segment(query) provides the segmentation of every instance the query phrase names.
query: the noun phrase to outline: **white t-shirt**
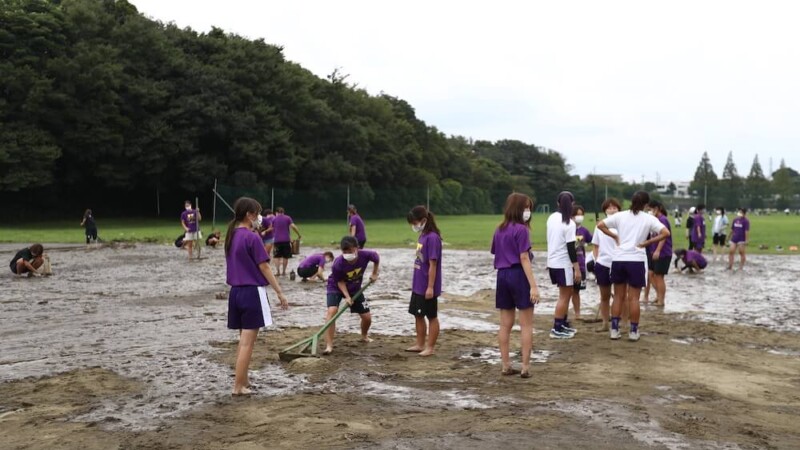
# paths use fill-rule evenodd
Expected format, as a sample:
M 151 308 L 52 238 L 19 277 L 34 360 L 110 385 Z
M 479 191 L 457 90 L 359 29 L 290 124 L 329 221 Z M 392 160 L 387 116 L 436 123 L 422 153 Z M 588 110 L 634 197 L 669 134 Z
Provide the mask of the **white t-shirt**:
M 650 233 L 657 234 L 666 227 L 654 216 L 641 211 L 637 214 L 633 214 L 630 210 L 619 212 L 601 221 L 609 228 L 617 228 L 620 245 L 615 248 L 612 258 L 613 261 L 630 261 L 647 262 L 646 249 L 637 247 L 638 244 L 647 240 Z
M 592 244 L 598 247 L 598 254 L 596 262 L 610 269 L 612 262 L 613 253 L 616 246 L 614 239 L 604 233 L 597 228 L 596 227 L 593 235 Z M 609 231 L 616 233 L 618 232 L 615 228 L 610 228 Z
M 563 223 L 561 212 L 555 212 L 549 216 L 546 224 L 547 240 L 547 268 L 571 268 L 572 264 L 567 249 L 567 243 L 576 241 L 576 223 L 571 219 L 568 224 Z
M 719 214 L 721 215 L 715 216 L 712 229 L 712 233 L 717 234 L 723 234 L 726 229 L 728 224 L 728 220 L 725 215 Z

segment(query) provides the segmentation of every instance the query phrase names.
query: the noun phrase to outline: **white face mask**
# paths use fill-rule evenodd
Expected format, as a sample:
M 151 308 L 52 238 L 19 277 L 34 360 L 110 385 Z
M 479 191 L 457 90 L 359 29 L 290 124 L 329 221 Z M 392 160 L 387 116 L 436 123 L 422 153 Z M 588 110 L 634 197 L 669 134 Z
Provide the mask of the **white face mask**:
M 522 216 L 523 217 L 523 221 L 527 222 L 529 221 L 531 217 L 531 213 L 530 209 L 525 209 Z
M 611 216 L 618 212 L 618 209 L 614 209 L 610 208 L 605 211 L 606 216 Z
M 715 211 L 716 216 L 717 215 L 721 215 L 722 214 L 721 211 Z
M 745 215 L 741 212 L 738 212 L 737 215 L 738 217 L 742 217 Z
M 191 210 L 191 205 L 185 205 L 185 210 Z
M 426 222 L 421 222 L 421 223 L 414 225 L 416 224 L 412 224 L 411 229 L 416 233 L 420 233 L 425 228 Z
M 351 262 L 355 260 L 357 256 L 356 253 L 343 253 L 342 255 L 345 260 L 349 262 Z
M 576 215 L 574 219 L 577 225 L 578 224 L 582 224 L 582 223 L 584 220 L 584 216 L 582 215 Z
M 652 210 L 650 210 L 646 212 L 648 213 L 648 214 L 652 216 L 655 216 L 655 212 Z

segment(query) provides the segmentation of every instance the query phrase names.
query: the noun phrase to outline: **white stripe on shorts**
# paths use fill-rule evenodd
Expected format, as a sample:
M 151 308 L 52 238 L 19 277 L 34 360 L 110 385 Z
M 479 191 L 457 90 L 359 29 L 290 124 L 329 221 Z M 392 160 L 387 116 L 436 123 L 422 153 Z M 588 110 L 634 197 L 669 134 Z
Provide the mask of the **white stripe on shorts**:
M 271 312 L 268 300 L 267 292 L 265 286 L 258 286 L 257 288 L 259 296 L 262 313 L 265 327 L 272 325 L 273 323 L 271 316 Z
M 566 285 L 564 286 L 569 286 L 569 287 L 573 286 L 574 282 L 574 269 L 572 265 L 570 265 L 570 266 L 563 269 L 564 271 L 566 281 Z

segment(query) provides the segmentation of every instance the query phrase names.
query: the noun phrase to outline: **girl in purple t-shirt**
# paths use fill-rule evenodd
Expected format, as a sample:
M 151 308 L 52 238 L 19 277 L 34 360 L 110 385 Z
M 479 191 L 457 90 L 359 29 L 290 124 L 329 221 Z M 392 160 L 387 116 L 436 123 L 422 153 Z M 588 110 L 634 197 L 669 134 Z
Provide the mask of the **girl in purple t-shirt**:
M 442 241 L 440 231 L 436 224 L 434 215 L 424 206 L 415 206 L 408 214 L 407 219 L 414 232 L 421 233 L 417 243 L 412 281 L 412 291 L 409 306 L 409 313 L 415 316 L 416 340 L 415 345 L 405 350 L 411 352 L 419 352 L 420 356 L 429 356 L 434 354 L 434 348 L 439 335 L 438 306 L 438 297 L 441 293 L 441 271 Z M 424 321 L 427 316 L 428 322 Z
M 530 378 L 530 359 L 532 348 L 533 320 L 533 309 L 535 304 L 539 302 L 540 296 L 532 270 L 532 258 L 530 236 L 530 222 L 533 203 L 529 196 L 519 193 L 512 193 L 506 199 L 503 222 L 497 227 L 492 240 L 491 252 L 494 256 L 494 267 L 498 270 L 496 285 L 496 308 L 500 310 L 500 326 L 498 334 L 502 365 L 502 375 L 511 375 L 520 374 L 524 378 Z M 515 320 L 515 312 L 519 309 L 519 322 L 521 330 L 522 364 L 521 372 L 511 367 L 509 352 L 510 333 Z
M 228 328 L 241 330 L 235 366 L 235 378 L 232 395 L 247 395 L 251 393 L 248 377 L 248 369 L 254 345 L 260 328 L 272 324 L 266 288 L 267 285 L 272 285 L 280 301 L 282 309 L 288 309 L 288 303 L 269 265 L 269 258 L 255 229 L 259 226 L 259 214 L 261 207 L 255 199 L 241 196 L 233 205 L 235 218 L 228 225 L 225 243 L 227 282 L 231 287 L 228 303 Z
M 749 240 L 750 221 L 746 218 L 747 208 L 740 208 L 737 213 L 737 217 L 731 222 L 731 234 L 729 256 L 727 269 L 732 271 L 734 260 L 734 253 L 738 250 L 740 256 L 739 271 L 743 270 L 746 259 L 746 247 Z
M 665 275 L 668 273 L 670 264 L 672 260 L 672 238 L 670 234 L 667 238 L 651 245 L 652 260 L 652 264 L 649 268 L 651 280 L 656 293 L 656 306 L 664 306 L 666 290 Z M 665 227 L 671 233 L 671 227 L 668 216 L 667 210 L 661 202 L 654 200 L 648 203 L 649 208 L 653 211 L 655 216 Z M 656 234 L 651 234 L 650 238 L 656 237 Z M 645 303 L 648 296 L 645 292 Z
M 571 296 L 571 300 L 576 320 L 581 320 L 580 313 L 581 302 L 580 291 L 586 289 L 586 245 L 591 245 L 593 235 L 589 230 L 582 226 L 584 218 L 585 211 L 583 207 L 579 205 L 573 205 L 573 212 L 572 219 L 576 224 L 576 248 L 578 263 L 581 274 L 581 282 L 573 284 L 573 290 Z

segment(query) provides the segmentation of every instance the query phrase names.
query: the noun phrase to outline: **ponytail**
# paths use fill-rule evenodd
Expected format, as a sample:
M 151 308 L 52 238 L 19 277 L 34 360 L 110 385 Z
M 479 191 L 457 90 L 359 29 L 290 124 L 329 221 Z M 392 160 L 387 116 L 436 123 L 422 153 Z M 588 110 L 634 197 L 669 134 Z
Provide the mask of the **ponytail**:
M 441 233 L 435 221 L 435 215 L 424 206 L 419 204 L 410 210 L 407 216 L 408 223 L 418 222 L 424 219 L 426 223 L 423 229 L 423 233 L 433 232 L 441 237 Z
M 558 210 L 562 216 L 562 222 L 567 225 L 571 220 L 573 208 L 574 197 L 572 193 L 568 191 L 563 191 L 557 195 Z

